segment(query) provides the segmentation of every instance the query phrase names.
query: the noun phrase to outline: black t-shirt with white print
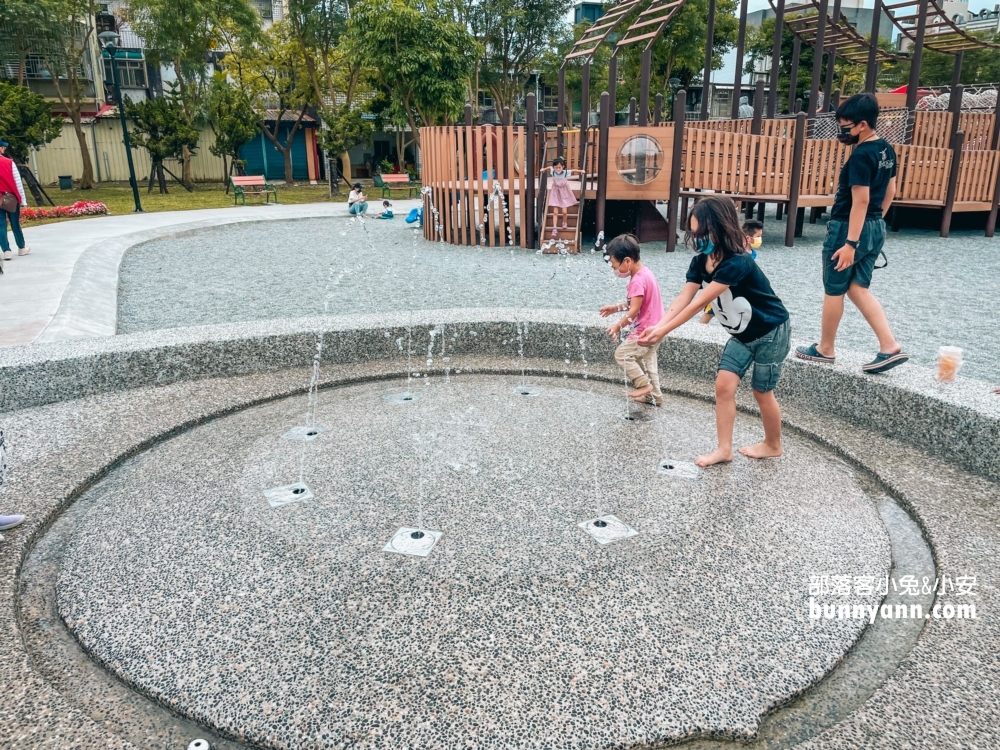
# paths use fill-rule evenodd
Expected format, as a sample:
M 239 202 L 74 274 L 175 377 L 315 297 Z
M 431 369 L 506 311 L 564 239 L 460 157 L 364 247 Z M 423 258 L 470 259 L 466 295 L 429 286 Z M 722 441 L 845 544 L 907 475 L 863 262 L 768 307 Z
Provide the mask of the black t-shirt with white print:
M 703 288 L 713 281 L 725 284 L 728 288 L 711 303 L 716 318 L 725 330 L 743 343 L 751 343 L 788 320 L 789 314 L 781 301 L 774 292 L 766 276 L 748 254 L 737 254 L 723 260 L 711 274 L 706 271 L 707 255 L 699 254 L 692 259 L 686 278 L 687 282 L 700 284 Z
M 832 219 L 849 219 L 853 201 L 852 186 L 869 186 L 869 201 L 866 218 L 878 218 L 882 216 L 882 205 L 890 179 L 897 174 L 897 159 L 893 147 L 885 139 L 877 138 L 856 145 L 851 155 L 841 169 L 833 206 L 830 215 Z

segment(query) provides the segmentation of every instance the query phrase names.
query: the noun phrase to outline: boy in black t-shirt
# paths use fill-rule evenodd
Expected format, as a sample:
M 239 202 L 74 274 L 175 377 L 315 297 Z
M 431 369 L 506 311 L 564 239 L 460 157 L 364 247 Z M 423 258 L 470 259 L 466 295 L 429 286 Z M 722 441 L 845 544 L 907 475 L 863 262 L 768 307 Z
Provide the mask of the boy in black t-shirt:
M 838 107 L 836 114 L 840 127 L 839 141 L 846 144 L 857 144 L 841 171 L 823 249 L 823 266 L 824 298 L 820 341 L 809 346 L 798 346 L 795 353 L 798 358 L 832 364 L 835 360 L 835 338 L 843 314 L 845 293 L 860 311 L 878 338 L 879 350 L 874 360 L 862 366 L 865 373 L 880 373 L 902 364 L 909 358 L 893 335 L 881 305 L 869 290 L 875 262 L 883 250 L 886 226 L 883 218 L 896 194 L 896 155 L 891 145 L 879 136 L 875 130 L 879 109 L 875 95 L 867 93 L 852 96 Z

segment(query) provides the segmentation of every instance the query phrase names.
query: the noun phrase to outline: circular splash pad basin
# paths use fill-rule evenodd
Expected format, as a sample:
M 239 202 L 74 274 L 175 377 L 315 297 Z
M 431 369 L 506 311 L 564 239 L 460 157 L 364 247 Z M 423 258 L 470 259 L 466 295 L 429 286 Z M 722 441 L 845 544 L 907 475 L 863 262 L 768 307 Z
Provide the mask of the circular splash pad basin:
M 866 621 L 808 618 L 811 576 L 886 577 L 890 559 L 889 540 L 871 499 L 835 454 L 791 432 L 781 459 L 759 462 L 739 457 L 729 465 L 691 472 L 689 462 L 715 445 L 712 405 L 670 396 L 662 408 L 632 406 L 639 419 L 625 421 L 622 387 L 595 382 L 538 378 L 532 399 L 515 393 L 521 382 L 496 376 L 464 375 L 412 385 L 419 399 L 401 403 L 385 397 L 405 390 L 399 382 L 367 383 L 320 392 L 314 418 L 325 430 L 312 441 L 281 439 L 307 412 L 306 396 L 284 399 L 218 419 L 170 439 L 121 466 L 79 500 L 89 511 L 69 545 L 58 583 L 58 611 L 88 652 L 135 688 L 219 731 L 264 747 L 535 747 L 549 742 L 567 748 L 649 744 L 695 736 L 752 737 L 762 715 L 813 685 L 834 667 L 859 637 Z M 400 529 L 434 531 L 436 543 L 426 556 L 384 551 Z M 272 508 L 263 491 L 299 481 L 300 467 L 311 498 Z M 612 517 L 637 533 L 602 540 L 587 532 L 587 522 Z M 737 419 L 736 444 L 759 441 L 760 422 L 742 415 Z M 876 604 L 876 596 L 844 598 L 845 603 Z

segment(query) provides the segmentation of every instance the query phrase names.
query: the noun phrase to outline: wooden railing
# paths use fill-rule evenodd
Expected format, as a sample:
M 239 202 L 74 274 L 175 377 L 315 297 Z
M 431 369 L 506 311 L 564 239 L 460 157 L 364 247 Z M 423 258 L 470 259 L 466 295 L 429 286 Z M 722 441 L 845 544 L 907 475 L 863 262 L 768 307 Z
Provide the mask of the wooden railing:
M 952 122 L 953 116 L 951 112 L 943 111 L 917 111 L 914 115 L 913 135 L 910 145 L 918 147 L 938 148 L 945 149 L 950 147 L 952 132 Z
M 996 125 L 996 117 L 993 113 L 983 112 L 962 112 L 959 119 L 959 129 L 965 132 L 965 150 L 974 151 L 990 150 L 993 132 Z
M 754 194 L 772 196 L 787 195 L 789 191 L 793 141 L 785 138 L 744 134 L 701 128 L 685 128 L 681 183 L 683 190 L 723 192 L 744 195 Z
M 467 245 L 479 244 L 482 239 L 489 246 L 506 245 L 512 235 L 522 248 L 527 246 L 525 232 L 518 232 L 519 215 L 527 205 L 526 193 L 529 180 L 534 180 L 541 165 L 535 165 L 536 175 L 527 175 L 527 144 L 535 145 L 523 126 L 497 126 L 427 126 L 421 129 L 422 185 L 431 188 L 430 198 L 439 215 L 437 222 L 429 206 L 425 206 L 424 235 L 427 239 Z M 506 215 L 499 199 L 490 204 L 494 189 L 494 183 L 498 183 L 508 210 Z M 436 226 L 438 222 L 442 226 L 439 235 Z
M 710 130 L 743 134 L 752 134 L 753 118 L 742 118 L 734 120 L 694 120 L 685 122 L 685 128 L 704 130 Z M 761 130 L 760 135 L 777 137 L 794 138 L 795 130 L 795 120 L 786 118 L 780 119 L 764 119 L 760 121 Z
M 975 150 L 962 152 L 955 202 L 957 210 L 976 210 L 989 211 L 997 181 L 997 174 L 1000 167 L 1000 151 Z M 964 207 L 959 204 L 971 204 Z
M 895 149 L 897 156 L 897 203 L 936 204 L 944 205 L 946 197 L 952 157 L 952 151 L 948 149 L 911 145 L 897 145 Z

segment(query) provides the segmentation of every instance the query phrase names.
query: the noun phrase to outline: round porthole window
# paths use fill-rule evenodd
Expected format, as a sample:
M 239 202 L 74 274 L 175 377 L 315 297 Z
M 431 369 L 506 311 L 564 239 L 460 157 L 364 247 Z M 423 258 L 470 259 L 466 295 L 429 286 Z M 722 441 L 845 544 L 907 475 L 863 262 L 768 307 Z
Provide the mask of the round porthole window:
M 636 135 L 625 141 L 618 150 L 615 161 L 617 171 L 624 181 L 633 185 L 643 185 L 652 182 L 662 170 L 665 156 L 663 150 L 655 139 L 647 135 Z

